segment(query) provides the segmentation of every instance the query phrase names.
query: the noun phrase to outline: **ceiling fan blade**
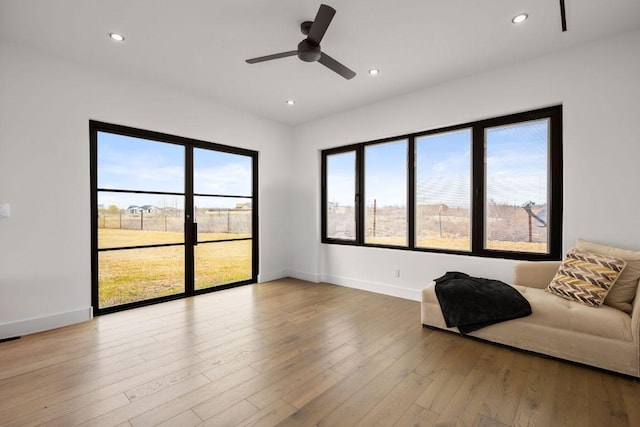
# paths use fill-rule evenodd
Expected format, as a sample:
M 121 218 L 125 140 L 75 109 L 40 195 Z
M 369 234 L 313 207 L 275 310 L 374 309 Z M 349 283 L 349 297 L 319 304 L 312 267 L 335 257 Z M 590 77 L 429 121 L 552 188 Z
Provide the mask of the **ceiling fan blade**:
M 333 8 L 322 3 L 317 14 L 309 31 L 307 39 L 319 45 L 326 32 L 328 27 L 332 20 L 336 12 Z
M 335 72 L 339 74 L 346 79 L 352 79 L 357 74 L 351 70 L 325 53 L 321 53 L 320 59 L 317 61 L 325 66 Z
M 247 63 L 252 64 L 267 61 L 286 57 L 293 56 L 297 54 L 297 50 L 292 50 L 294 51 L 289 51 L 270 55 L 248 59 L 246 61 Z

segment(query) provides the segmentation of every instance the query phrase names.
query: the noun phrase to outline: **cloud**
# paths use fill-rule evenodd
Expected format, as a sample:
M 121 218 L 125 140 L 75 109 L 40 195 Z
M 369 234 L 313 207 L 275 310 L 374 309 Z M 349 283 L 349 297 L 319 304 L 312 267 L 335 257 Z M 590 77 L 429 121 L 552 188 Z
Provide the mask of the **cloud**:
M 199 193 L 242 196 L 250 196 L 252 184 L 252 171 L 249 164 L 241 163 L 229 163 L 219 167 L 203 169 L 198 169 L 194 171 L 194 192 Z

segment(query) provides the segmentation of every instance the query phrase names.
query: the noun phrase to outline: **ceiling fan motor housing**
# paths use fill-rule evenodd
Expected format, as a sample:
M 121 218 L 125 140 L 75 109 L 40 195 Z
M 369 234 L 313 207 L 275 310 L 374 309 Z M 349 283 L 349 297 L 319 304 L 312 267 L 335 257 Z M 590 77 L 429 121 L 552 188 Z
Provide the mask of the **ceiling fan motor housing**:
M 313 24 L 313 21 L 305 21 L 300 24 L 300 29 L 303 35 L 307 36 L 308 35 Z
M 297 51 L 297 55 L 302 61 L 309 62 L 315 62 L 319 60 L 321 56 L 321 49 L 319 45 L 314 43 L 307 39 L 303 39 L 298 45 Z

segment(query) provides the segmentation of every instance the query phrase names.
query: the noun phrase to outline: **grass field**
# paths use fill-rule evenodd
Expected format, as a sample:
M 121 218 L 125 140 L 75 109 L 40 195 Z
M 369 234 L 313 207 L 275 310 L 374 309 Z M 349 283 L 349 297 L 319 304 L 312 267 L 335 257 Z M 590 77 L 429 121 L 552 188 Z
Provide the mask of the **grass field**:
M 184 292 L 184 246 L 119 250 L 100 252 L 98 260 L 99 303 L 102 308 Z M 200 289 L 250 279 L 252 274 L 251 240 L 241 241 L 198 244 L 195 248 L 195 288 Z M 145 231 L 111 229 L 99 229 L 99 248 L 145 245 L 163 243 L 182 243 L 184 234 L 177 232 Z M 251 237 L 247 235 L 200 233 L 199 240 L 208 240 Z

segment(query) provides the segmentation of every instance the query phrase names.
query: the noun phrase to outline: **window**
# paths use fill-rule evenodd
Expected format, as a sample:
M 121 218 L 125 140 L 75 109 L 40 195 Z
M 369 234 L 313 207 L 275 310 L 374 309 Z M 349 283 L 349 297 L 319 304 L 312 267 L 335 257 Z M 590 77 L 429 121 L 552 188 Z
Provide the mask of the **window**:
M 395 246 L 407 246 L 407 165 L 408 147 L 407 140 L 402 140 L 369 145 L 364 148 L 365 224 L 365 243 L 390 245 Z
M 324 195 L 326 200 L 323 204 L 325 208 L 326 226 L 324 234 L 332 239 L 350 241 L 356 241 L 356 212 L 355 207 L 356 189 L 355 185 L 356 167 L 356 153 L 352 150 L 329 155 L 325 158 L 326 178 Z
M 472 133 L 470 128 L 460 130 L 425 135 L 416 138 L 416 186 L 416 246 L 422 248 L 471 251 L 471 153 Z
M 548 119 L 493 127 L 485 129 L 485 193 L 484 248 L 543 253 L 548 253 L 548 231 L 546 214 L 548 203 Z
M 357 245 L 518 259 L 544 260 L 561 259 L 562 211 L 562 106 L 547 108 L 381 140 L 322 151 L 322 242 Z
M 257 152 L 112 124 L 90 121 L 92 240 L 92 304 L 96 315 L 255 282 L 257 277 L 258 262 L 257 227 Z

